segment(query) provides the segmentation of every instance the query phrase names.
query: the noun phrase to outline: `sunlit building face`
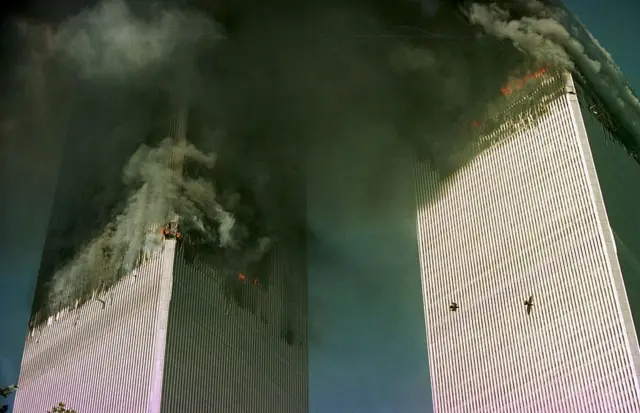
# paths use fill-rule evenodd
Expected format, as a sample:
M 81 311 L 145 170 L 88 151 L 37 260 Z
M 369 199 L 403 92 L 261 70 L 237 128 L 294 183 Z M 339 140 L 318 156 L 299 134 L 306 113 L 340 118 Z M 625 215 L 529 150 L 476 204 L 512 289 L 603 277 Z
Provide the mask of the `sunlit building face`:
M 454 175 L 442 180 L 429 165 L 417 161 L 415 171 L 418 206 L 417 225 L 432 390 L 435 412 L 550 412 L 591 411 L 640 412 L 640 354 L 628 296 L 617 251 L 622 244 L 616 228 L 609 224 L 608 205 L 617 201 L 603 196 L 616 191 L 601 188 L 599 174 L 607 162 L 596 165 L 594 151 L 608 151 L 640 179 L 640 166 L 615 142 L 607 140 L 599 122 L 590 122 L 588 131 L 582 117 L 594 116 L 580 107 L 580 93 L 570 75 L 538 72 L 524 80 L 537 83 L 520 91 L 513 84 L 502 91 L 506 99 L 513 99 L 514 105 L 503 124 L 492 130 L 484 130 L 480 141 L 491 143 Z M 516 103 L 536 92 L 536 98 L 523 112 Z M 628 201 L 630 209 L 640 210 L 640 198 Z M 627 225 L 640 225 L 637 219 Z

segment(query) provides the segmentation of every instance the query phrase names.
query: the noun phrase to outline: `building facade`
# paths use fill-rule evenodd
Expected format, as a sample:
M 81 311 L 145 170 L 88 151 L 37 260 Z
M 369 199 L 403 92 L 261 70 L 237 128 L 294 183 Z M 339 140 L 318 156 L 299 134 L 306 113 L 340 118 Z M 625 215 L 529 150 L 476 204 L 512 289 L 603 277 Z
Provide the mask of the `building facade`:
M 443 179 L 427 164 L 416 161 L 417 227 L 433 400 L 436 412 L 504 411 L 557 412 L 582 411 L 640 412 L 640 352 L 629 299 L 640 292 L 631 279 L 640 272 L 638 239 L 640 194 L 631 187 L 640 176 L 640 164 L 619 144 L 605 137 L 609 133 L 595 116 L 583 90 L 576 87 L 571 74 L 550 72 L 537 74 L 527 89 L 509 95 L 510 105 L 495 126 L 480 130 L 477 154 L 454 175 Z
M 15 413 L 45 412 L 61 401 L 79 412 L 104 413 L 117 411 L 153 413 L 182 411 L 303 413 L 308 411 L 307 389 L 308 385 L 306 323 L 307 312 L 306 269 L 306 249 L 304 240 L 289 241 L 285 238 L 275 243 L 261 260 L 260 277 L 242 268 L 234 272 L 218 266 L 212 260 L 188 254 L 187 242 L 166 237 L 158 250 L 140 262 L 139 266 L 108 289 L 98 291 L 87 301 L 49 317 L 47 321 L 31 331 L 26 341 L 14 408 Z M 181 109 L 170 117 L 169 135 L 178 140 L 185 139 L 187 114 Z M 181 171 L 184 165 L 180 157 L 172 156 L 171 166 Z M 268 285 L 257 280 L 269 280 Z
M 158 339 L 162 331 L 161 320 L 166 317 L 167 297 L 171 290 L 175 240 L 170 240 L 146 262 L 104 294 L 98 294 L 78 308 L 66 310 L 48 319 L 46 324 L 32 331 L 26 341 L 14 407 L 14 412 L 46 412 L 59 402 L 64 402 L 79 412 L 88 411 L 104 412 L 117 411 L 147 412 L 152 403 L 161 399 L 153 394 L 152 383 L 158 383 L 153 377 L 161 376 L 163 342 Z
M 225 294 L 222 280 L 230 281 L 233 277 L 225 278 L 204 261 L 186 262 L 183 249 L 178 249 L 168 324 L 162 393 L 162 412 L 189 411 L 260 412 L 296 413 L 308 411 L 308 378 L 306 332 L 306 281 L 298 275 L 306 273 L 306 261 L 300 247 L 284 243 L 275 245 L 264 261 L 271 272 L 268 288 L 252 282 L 250 273 L 245 280 L 236 279 L 235 293 L 240 296 L 239 305 Z

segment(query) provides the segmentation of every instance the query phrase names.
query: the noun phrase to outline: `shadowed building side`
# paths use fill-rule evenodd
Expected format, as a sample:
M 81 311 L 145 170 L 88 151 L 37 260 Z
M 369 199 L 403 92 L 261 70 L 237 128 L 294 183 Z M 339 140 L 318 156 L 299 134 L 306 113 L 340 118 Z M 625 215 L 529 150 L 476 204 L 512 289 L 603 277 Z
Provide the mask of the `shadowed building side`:
M 169 132 L 171 133 L 169 137 L 173 138 L 178 145 L 184 145 L 187 141 L 187 132 L 189 116 L 189 110 L 187 105 L 184 104 L 177 107 L 175 113 L 170 118 Z M 184 154 L 173 152 L 170 162 L 172 167 L 177 173 L 181 174 L 183 173 L 184 159 Z
M 596 169 L 615 243 L 618 257 L 634 322 L 636 333 L 640 333 L 640 236 L 640 215 L 638 211 L 640 207 L 640 162 L 629 154 L 628 150 L 619 143 L 611 130 L 602 123 L 602 115 L 606 113 L 602 106 L 589 99 L 587 93 L 578 93 L 586 98 L 580 100 L 581 110 L 587 131 Z
M 185 262 L 182 249 L 178 251 L 175 266 L 175 277 L 170 311 L 162 405 L 162 412 L 172 412 L 180 410 L 197 411 L 300 413 L 308 411 L 307 391 L 308 387 L 306 326 L 306 265 L 304 244 L 293 247 L 276 243 L 268 254 L 265 270 L 270 271 L 268 288 L 245 279 L 234 278 L 246 305 L 238 306 L 236 300 L 224 293 L 226 278 L 213 267 L 199 261 L 192 263 Z

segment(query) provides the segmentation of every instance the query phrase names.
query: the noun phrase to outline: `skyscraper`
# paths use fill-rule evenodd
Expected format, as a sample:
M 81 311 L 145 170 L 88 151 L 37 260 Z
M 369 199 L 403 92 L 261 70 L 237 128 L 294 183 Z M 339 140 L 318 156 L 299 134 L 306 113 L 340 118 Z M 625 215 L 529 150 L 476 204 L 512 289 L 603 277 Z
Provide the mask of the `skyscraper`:
M 167 227 L 160 247 L 110 288 L 98 288 L 88 300 L 49 316 L 44 324 L 33 328 L 26 341 L 14 412 L 43 412 L 61 401 L 80 412 L 161 412 L 194 411 L 301 413 L 307 411 L 306 274 L 306 247 L 299 235 L 281 236 L 263 258 L 246 268 L 222 267 L 181 240 L 179 221 L 175 220 Z M 186 139 L 188 113 L 183 106 L 169 117 L 169 135 L 179 142 Z M 183 170 L 183 159 L 174 153 L 170 165 L 176 170 Z
M 548 412 L 593 411 L 640 412 L 640 354 L 637 325 L 640 315 L 631 308 L 640 291 L 634 277 L 640 276 L 640 243 L 638 239 L 640 194 L 636 189 L 640 173 L 640 164 L 629 151 L 631 139 L 609 114 L 585 82 L 567 73 L 539 71 L 503 89 L 508 109 L 483 125 L 475 123 L 478 133 L 474 155 L 455 175 L 443 178 L 426 163 L 416 162 L 417 224 L 432 389 L 435 412 L 514 411 Z

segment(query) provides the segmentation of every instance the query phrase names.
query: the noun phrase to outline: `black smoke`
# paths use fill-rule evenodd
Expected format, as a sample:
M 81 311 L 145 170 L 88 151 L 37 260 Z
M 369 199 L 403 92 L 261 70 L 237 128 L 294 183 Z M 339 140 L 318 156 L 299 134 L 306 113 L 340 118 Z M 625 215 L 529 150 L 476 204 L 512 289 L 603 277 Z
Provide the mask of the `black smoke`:
M 358 212 L 375 221 L 389 205 L 379 196 L 397 183 L 385 172 L 407 152 L 430 163 L 445 181 L 470 159 L 454 155 L 474 145 L 473 123 L 495 115 L 505 104 L 500 89 L 507 80 L 545 65 L 585 71 L 598 69 L 579 42 L 562 25 L 560 10 L 536 0 L 489 2 L 391 0 L 305 1 L 218 0 L 213 2 L 178 0 L 160 2 L 103 2 L 84 8 L 41 3 L 34 11 L 47 32 L 45 83 L 39 88 L 38 107 L 51 108 L 47 115 L 55 135 L 64 137 L 65 153 L 41 274 L 37 308 L 56 290 L 65 292 L 60 303 L 68 304 L 78 293 L 65 288 L 73 283 L 95 288 L 100 282 L 85 280 L 95 262 L 91 252 L 104 255 L 115 235 L 142 223 L 134 218 L 153 204 L 160 217 L 167 218 L 173 208 L 195 219 L 185 220 L 185 257 L 190 260 L 207 253 L 236 267 L 259 262 L 268 241 L 301 233 L 323 246 L 323 240 L 310 234 L 306 219 L 305 185 L 312 180 L 321 189 L 347 172 L 365 175 L 364 186 L 347 190 L 367 208 Z M 162 151 L 168 111 L 181 104 L 189 108 L 188 138 L 195 154 L 215 157 L 215 164 L 186 163 L 186 182 L 177 180 L 168 187 L 157 184 L 157 194 L 136 205 L 142 187 L 159 176 L 155 171 L 143 179 L 125 180 L 122 173 L 144 154 Z M 343 153 L 352 153 L 341 171 L 331 166 Z M 224 228 L 232 231 L 230 243 L 222 242 Z M 21 59 L 21 63 L 34 68 L 33 57 Z M 126 237 L 116 243 L 131 249 Z M 147 245 L 139 231 L 137 244 Z M 76 272 L 78 259 L 86 264 Z M 35 34 L 34 25 L 24 31 Z M 234 225 L 222 225 L 226 218 Z

